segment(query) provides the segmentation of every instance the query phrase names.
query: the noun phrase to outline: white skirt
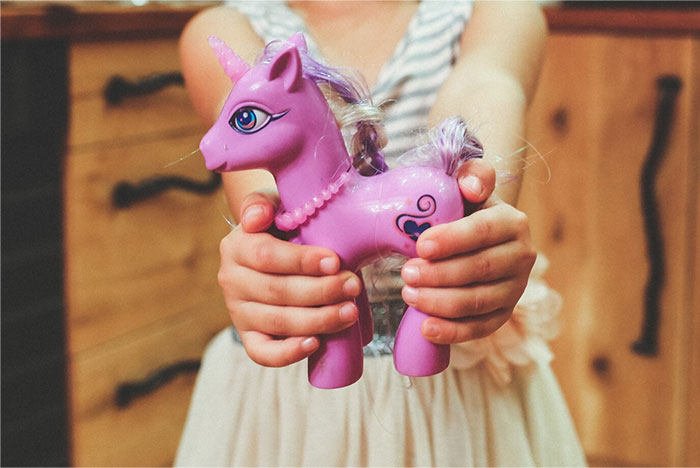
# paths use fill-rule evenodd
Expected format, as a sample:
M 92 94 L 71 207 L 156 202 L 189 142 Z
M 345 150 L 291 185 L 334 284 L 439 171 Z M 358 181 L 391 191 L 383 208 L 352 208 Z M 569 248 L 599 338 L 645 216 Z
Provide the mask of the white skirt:
M 558 308 L 558 296 L 546 287 L 539 277 L 544 267 L 536 269 L 512 319 L 491 337 L 453 347 L 453 362 L 443 373 L 427 378 L 408 378 L 397 374 L 390 355 L 365 358 L 363 378 L 351 386 L 333 390 L 316 389 L 308 383 L 305 361 L 280 369 L 262 367 L 251 361 L 240 344 L 234 341 L 231 328 L 221 332 L 210 344 L 205 354 L 176 459 L 176 466 L 582 466 L 586 463 L 566 405 L 548 362 L 551 357 L 543 340 L 552 334 L 553 310 Z

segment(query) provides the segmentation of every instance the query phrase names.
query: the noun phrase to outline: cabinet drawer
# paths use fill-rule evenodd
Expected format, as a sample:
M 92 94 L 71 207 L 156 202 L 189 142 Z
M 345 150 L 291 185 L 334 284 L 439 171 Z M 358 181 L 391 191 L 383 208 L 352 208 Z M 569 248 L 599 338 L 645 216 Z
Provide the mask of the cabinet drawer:
M 71 46 L 70 53 L 70 70 L 71 74 L 70 93 L 72 98 L 76 98 L 94 95 L 101 95 L 105 84 L 112 76 L 119 75 L 132 79 L 143 77 L 158 72 L 180 70 L 177 38 L 147 40 L 143 39 L 133 40 L 122 40 L 118 42 L 92 42 L 76 43 Z
M 122 147 L 97 148 L 93 152 L 69 155 L 66 162 L 65 201 L 66 288 L 68 304 L 69 349 L 73 353 L 81 351 L 190 307 L 208 298 L 221 296 L 215 279 L 218 268 L 218 242 L 230 230 L 223 216 L 226 210 L 224 197 L 218 194 L 206 196 L 178 191 L 168 191 L 153 199 L 140 202 L 127 209 L 115 208 L 112 204 L 112 190 L 119 181 L 137 182 L 155 175 L 179 175 L 198 180 L 206 180 L 211 176 L 204 168 L 200 157 L 195 155 L 179 163 L 167 166 L 195 146 L 199 135 L 163 141 Z
M 205 346 L 214 335 L 229 324 L 228 316 L 220 299 L 203 302 L 178 314 L 123 336 L 72 357 L 72 441 L 73 465 L 78 466 L 171 466 L 184 423 L 195 378 L 194 373 L 180 375 L 151 393 L 135 398 L 127 407 L 119 408 L 115 402 L 115 392 L 120 383 L 142 379 L 162 367 L 184 360 L 200 359 Z
M 69 145 L 74 148 L 101 142 L 124 141 L 134 137 L 144 138 L 165 132 L 199 129 L 203 133 L 200 120 L 192 108 L 186 90 L 182 86 L 174 85 L 143 95 L 126 97 L 119 104 L 109 105 L 104 96 L 104 90 L 112 77 L 119 76 L 131 82 L 155 75 L 180 71 L 176 39 L 163 40 L 146 40 L 115 43 L 77 43 L 71 50 L 71 123 L 69 133 Z
M 145 141 L 187 133 L 203 136 L 206 130 L 191 105 L 186 90 L 182 88 L 170 88 L 151 95 L 126 100 L 117 106 L 109 106 L 102 97 L 94 96 L 73 100 L 71 107 L 71 122 L 69 132 L 69 150 L 74 151 L 90 151 L 97 145 L 112 145 L 127 144 L 135 140 Z M 197 148 L 198 142 L 192 148 Z

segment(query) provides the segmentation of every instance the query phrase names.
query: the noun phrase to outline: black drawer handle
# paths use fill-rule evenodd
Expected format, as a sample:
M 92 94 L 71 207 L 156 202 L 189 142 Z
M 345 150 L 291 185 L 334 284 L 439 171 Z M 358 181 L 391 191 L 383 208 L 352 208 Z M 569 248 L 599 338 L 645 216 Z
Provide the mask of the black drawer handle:
M 118 385 L 115 393 L 115 402 L 118 408 L 126 408 L 135 398 L 149 394 L 167 383 L 180 374 L 195 372 L 199 370 L 201 362 L 198 360 L 185 360 L 163 368 L 158 370 L 140 381 L 134 381 L 122 383 Z
M 150 94 L 158 91 L 170 85 L 184 85 L 184 80 L 183 75 L 179 72 L 170 72 L 168 73 L 155 74 L 136 81 L 130 81 L 121 76 L 114 76 L 110 78 L 104 89 L 104 97 L 108 104 L 112 106 L 119 105 L 126 97 L 140 96 Z
M 639 355 L 648 356 L 656 356 L 658 352 L 658 338 L 660 315 L 660 299 L 665 280 L 665 265 L 663 239 L 658 207 L 655 195 L 655 180 L 661 165 L 669 140 L 674 115 L 676 99 L 682 85 L 680 78 L 676 76 L 662 76 L 656 81 L 659 91 L 653 138 L 642 170 L 641 181 L 641 197 L 647 244 L 647 253 L 649 260 L 649 271 L 645 291 L 645 303 L 644 318 L 639 339 L 632 343 L 632 350 Z
M 116 185 L 112 192 L 112 204 L 117 208 L 126 208 L 135 203 L 154 197 L 163 192 L 170 189 L 178 189 L 198 194 L 205 195 L 215 192 L 221 185 L 221 174 L 212 172 L 210 176 L 209 180 L 203 182 L 191 180 L 183 177 L 175 176 L 163 176 L 150 178 L 134 184 L 127 182 L 121 182 Z

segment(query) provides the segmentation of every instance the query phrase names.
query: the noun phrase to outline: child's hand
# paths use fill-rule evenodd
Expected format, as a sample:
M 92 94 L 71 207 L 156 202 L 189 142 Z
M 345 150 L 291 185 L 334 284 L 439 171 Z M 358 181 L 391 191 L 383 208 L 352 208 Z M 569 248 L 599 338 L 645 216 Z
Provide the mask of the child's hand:
M 421 328 L 422 334 L 430 341 L 441 344 L 458 343 L 490 335 L 508 320 L 527 283 L 536 255 L 531 243 L 527 216 L 493 194 L 495 175 L 493 168 L 484 160 L 471 160 L 460 168 L 460 188 L 468 205 L 476 205 L 479 209 L 460 220 L 432 227 L 420 236 L 417 243 L 419 258 L 408 260 L 401 271 L 406 285 L 401 293 L 405 301 L 426 313 L 435 316 L 425 320 Z
M 265 231 L 271 226 L 278 200 L 272 196 L 256 193 L 248 196 L 241 206 L 241 224 L 222 240 L 220 247 L 221 263 L 218 277 L 232 321 L 240 335 L 247 353 L 256 362 L 264 366 L 279 367 L 296 362 L 312 354 L 319 347 L 319 340 L 315 335 L 335 332 L 350 326 L 358 319 L 358 309 L 351 300 L 362 292 L 359 277 L 348 271 L 339 271 L 339 259 L 333 251 L 325 248 L 300 245 L 277 239 Z

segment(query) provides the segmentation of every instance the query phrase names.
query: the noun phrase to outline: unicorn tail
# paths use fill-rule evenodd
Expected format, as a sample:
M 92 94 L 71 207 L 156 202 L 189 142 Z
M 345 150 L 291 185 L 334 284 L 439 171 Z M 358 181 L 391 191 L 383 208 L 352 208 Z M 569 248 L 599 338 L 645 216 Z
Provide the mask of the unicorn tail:
M 464 162 L 473 158 L 483 158 L 483 147 L 480 142 L 460 117 L 456 116 L 444 120 L 439 126 L 435 127 L 428 132 L 428 142 L 408 152 L 400 157 L 400 165 L 425 165 L 442 168 L 449 176 L 454 176 L 459 168 Z

